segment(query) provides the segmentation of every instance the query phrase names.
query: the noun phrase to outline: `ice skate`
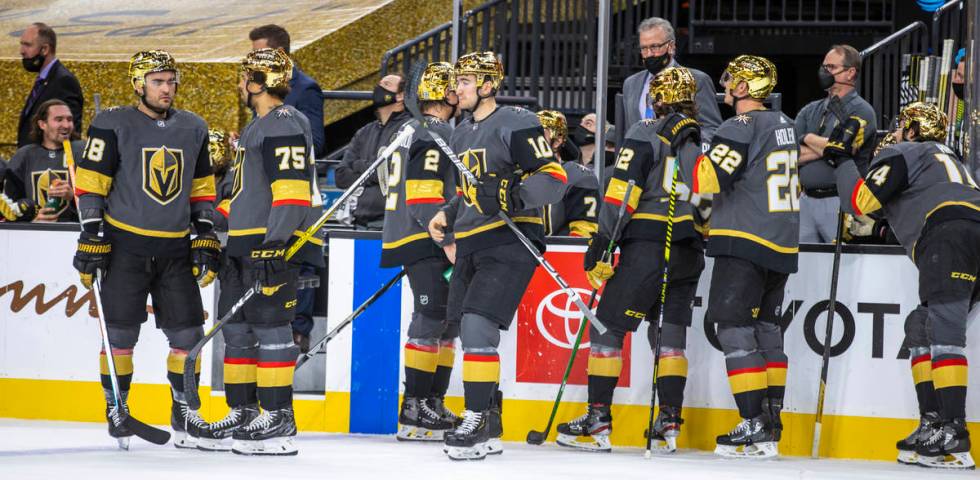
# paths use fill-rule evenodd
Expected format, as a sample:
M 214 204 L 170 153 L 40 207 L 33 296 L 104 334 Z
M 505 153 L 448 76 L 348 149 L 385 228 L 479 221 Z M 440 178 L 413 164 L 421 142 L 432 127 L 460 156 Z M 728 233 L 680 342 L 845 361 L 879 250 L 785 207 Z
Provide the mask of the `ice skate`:
M 208 427 L 207 422 L 203 420 L 198 411 L 190 409 L 186 403 L 178 400 L 174 399 L 172 405 L 171 425 L 174 433 L 173 441 L 175 448 L 182 448 L 191 449 L 196 448 L 201 431 Z
M 452 428 L 451 424 L 442 418 L 439 412 L 429 408 L 427 399 L 420 400 L 413 397 L 405 397 L 399 416 L 399 429 L 395 437 L 401 441 L 443 441 L 445 433 Z
M 131 438 L 133 434 L 123 422 L 124 415 L 120 415 L 120 410 L 114 405 L 109 404 L 106 408 L 106 417 L 108 425 L 108 431 L 110 436 L 116 439 L 120 449 L 128 450 Z M 122 412 L 128 416 L 128 408 L 123 402 L 122 407 Z
M 567 423 L 562 423 L 557 426 L 558 435 L 556 443 L 562 446 L 597 452 L 611 452 L 611 446 L 609 436 L 612 430 L 611 425 L 612 420 L 609 405 L 589 405 L 587 412 L 583 415 Z
M 916 451 L 917 446 L 925 441 L 929 438 L 932 431 L 932 425 L 941 423 L 938 412 L 926 412 L 921 416 L 919 425 L 910 435 L 896 443 L 896 447 L 898 451 L 897 461 L 904 464 L 918 465 L 918 455 Z
M 483 460 L 488 453 L 487 444 L 490 438 L 489 421 L 489 411 L 479 412 L 467 410 L 463 414 L 463 422 L 458 428 L 446 434 L 445 439 L 446 450 L 444 450 L 451 460 Z
M 227 451 L 231 450 L 231 437 L 236 430 L 243 427 L 259 416 L 259 410 L 257 405 L 247 405 L 245 406 L 232 408 L 226 416 L 221 420 L 217 422 L 209 424 L 208 428 L 201 430 L 197 445 L 198 449 L 206 451 Z
M 918 444 L 916 451 L 919 464 L 926 467 L 935 468 L 964 469 L 975 469 L 975 464 L 970 453 L 971 443 L 964 419 L 958 419 L 942 424 L 933 424 L 927 439 Z
M 426 400 L 426 404 L 434 411 L 438 413 L 443 420 L 451 424 L 453 428 L 459 426 L 462 420 L 461 417 L 458 416 L 447 407 L 445 405 L 444 399 L 441 397 L 431 397 Z
M 234 442 L 231 449 L 233 453 L 244 455 L 295 455 L 299 452 L 291 440 L 297 432 L 294 416 L 291 408 L 276 410 L 264 411 L 249 424 L 234 431 L 232 435 Z
M 680 427 L 683 423 L 681 416 L 681 409 L 677 407 L 665 406 L 661 407 L 653 427 L 653 432 L 651 436 L 651 453 L 666 454 L 675 452 L 677 448 L 677 438 L 680 433 Z
M 766 424 L 762 415 L 749 419 L 743 419 L 730 433 L 718 436 L 715 454 L 730 458 L 756 458 L 760 459 L 778 456 L 778 445 L 773 439 L 773 433 L 770 426 Z

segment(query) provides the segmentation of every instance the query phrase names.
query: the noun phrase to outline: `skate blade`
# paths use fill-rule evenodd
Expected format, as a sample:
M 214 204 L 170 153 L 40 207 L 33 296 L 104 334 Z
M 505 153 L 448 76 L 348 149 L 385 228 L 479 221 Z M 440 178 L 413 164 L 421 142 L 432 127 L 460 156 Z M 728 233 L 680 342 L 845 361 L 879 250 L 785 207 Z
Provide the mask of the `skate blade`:
M 589 436 L 576 437 L 572 435 L 559 433 L 555 443 L 561 446 L 594 452 L 611 452 L 611 444 L 607 435 Z
M 743 446 L 737 446 L 717 445 L 714 453 L 720 456 L 728 458 L 740 458 L 763 459 L 778 457 L 778 448 L 775 442 L 759 442 L 761 443 Z
M 179 449 L 196 449 L 198 441 L 198 439 L 189 435 L 185 432 L 174 432 L 173 441 L 174 446 Z
M 116 439 L 119 449 L 127 451 L 129 450 L 131 437 L 127 436 L 128 437 L 117 437 Z
M 293 442 L 291 437 L 281 437 L 267 440 L 235 440 L 231 448 L 232 452 L 239 455 L 272 456 L 284 456 L 297 455 L 298 451 Z
M 402 425 L 396 435 L 396 439 L 400 441 L 417 441 L 426 442 L 443 441 L 445 432 L 444 430 L 431 430 L 420 427 Z
M 930 457 L 918 455 L 918 464 L 930 468 L 957 469 L 975 469 L 975 464 L 969 452 L 948 454 L 943 456 Z
M 502 441 L 498 438 L 490 438 L 485 445 L 487 451 L 487 455 L 501 455 L 503 452 L 503 445 Z
M 454 461 L 475 460 L 483 460 L 487 457 L 486 443 L 481 444 L 476 444 L 472 447 L 447 446 L 445 450 L 444 450 L 449 458 Z
M 226 452 L 231 450 L 231 443 L 223 441 L 223 439 L 215 439 L 199 438 L 196 447 L 198 450 L 212 452 Z
M 919 455 L 914 451 L 898 450 L 897 462 L 908 465 L 918 465 L 919 461 Z
M 670 436 L 663 439 L 652 439 L 650 449 L 651 453 L 661 455 L 674 453 L 677 449 L 676 437 Z

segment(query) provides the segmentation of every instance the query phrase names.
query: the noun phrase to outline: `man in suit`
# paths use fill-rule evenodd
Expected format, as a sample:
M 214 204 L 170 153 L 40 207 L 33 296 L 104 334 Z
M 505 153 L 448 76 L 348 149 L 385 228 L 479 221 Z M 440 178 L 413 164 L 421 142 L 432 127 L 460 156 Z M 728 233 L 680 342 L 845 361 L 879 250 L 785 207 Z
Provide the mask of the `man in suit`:
M 323 156 L 325 152 L 325 138 L 323 116 L 323 106 L 324 100 L 321 88 L 316 81 L 301 71 L 294 61 L 289 93 L 284 100 L 285 104 L 293 106 L 306 116 L 311 125 L 314 149 L 317 156 Z M 273 24 L 258 27 L 252 30 L 249 35 L 253 50 L 264 48 L 281 48 L 290 55 L 290 37 L 288 33 L 283 27 Z
M 650 80 L 662 70 L 668 67 L 680 67 L 675 58 L 676 46 L 674 29 L 668 20 L 657 17 L 652 17 L 645 20 L 638 25 L 639 45 L 645 69 L 630 76 L 624 82 L 623 91 L 626 125 L 622 126 L 627 130 L 634 124 L 643 119 L 651 119 L 655 117 L 648 95 Z M 708 75 L 699 70 L 689 68 L 697 83 L 696 102 L 698 109 L 698 120 L 701 126 L 702 143 L 709 145 L 715 131 L 722 121 L 715 94 L 716 94 L 714 83 Z
M 25 29 L 20 38 L 20 50 L 23 66 L 27 71 L 38 74 L 31 90 L 27 97 L 19 119 L 17 141 L 18 148 L 31 143 L 32 119 L 38 106 L 50 99 L 60 99 L 68 105 L 73 116 L 75 132 L 81 132 L 83 101 L 83 94 L 78 80 L 56 57 L 57 38 L 54 30 L 44 23 L 33 23 Z

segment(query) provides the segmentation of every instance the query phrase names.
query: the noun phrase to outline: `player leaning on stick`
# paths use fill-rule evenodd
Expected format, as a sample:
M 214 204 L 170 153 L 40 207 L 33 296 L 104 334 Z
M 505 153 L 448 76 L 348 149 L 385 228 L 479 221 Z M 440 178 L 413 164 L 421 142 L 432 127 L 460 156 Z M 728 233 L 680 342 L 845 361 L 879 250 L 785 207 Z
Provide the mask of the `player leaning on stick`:
M 499 438 L 502 433 L 499 392 L 500 362 L 497 351 L 501 331 L 509 328 L 522 295 L 535 270 L 535 259 L 497 214 L 504 211 L 542 252 L 545 247 L 540 207 L 560 199 L 566 180 L 565 172 L 555 159 L 536 114 L 521 108 L 498 107 L 494 97 L 503 79 L 503 67 L 492 52 L 477 52 L 461 56 L 455 64 L 456 88 L 460 108 L 472 112 L 472 116 L 459 124 L 452 134 L 452 149 L 481 181 L 478 186 L 461 179 L 461 195 L 429 223 L 434 238 L 441 240 L 449 218 L 453 219 L 456 262 L 451 280 L 448 307 L 448 320 L 459 324 L 464 357 L 463 374 L 466 411 L 461 425 L 446 435 L 447 454 L 453 459 L 482 459 L 489 453 L 501 453 Z
M 725 356 L 729 383 L 742 419 L 730 433 L 718 436 L 716 454 L 733 457 L 769 457 L 777 455 L 782 426 L 780 416 L 785 392 L 787 361 L 779 324 L 785 285 L 789 275 L 797 270 L 799 226 L 799 183 L 797 173 L 798 146 L 792 121 L 782 113 L 767 110 L 762 103 L 777 83 L 776 67 L 765 58 L 743 54 L 729 63 L 720 81 L 725 93 L 725 101 L 734 108 L 736 115 L 722 123 L 716 132 L 707 154 L 701 156 L 695 165 L 683 165 L 684 172 L 692 172 L 692 189 L 695 194 L 713 193 L 714 197 L 710 236 L 706 253 L 714 259 L 707 314 L 711 322 L 717 324 L 717 336 Z
M 597 288 L 608 279 L 596 313 L 609 330 L 601 335 L 590 326 L 590 351 L 588 369 L 588 410 L 583 416 L 557 427 L 559 445 L 599 451 L 610 451 L 609 435 L 612 430 L 611 404 L 622 367 L 622 349 L 625 333 L 635 331 L 644 319 L 652 320 L 647 334 L 652 349 L 657 347 L 656 326 L 659 297 L 651 292 L 659 292 L 662 279 L 669 195 L 677 155 L 692 164 L 701 152 L 699 130 L 695 122 L 677 130 L 678 121 L 697 116 L 695 79 L 687 68 L 671 67 L 660 72 L 650 81 L 649 94 L 658 119 L 641 121 L 630 128 L 620 149 L 613 176 L 608 185 L 599 217 L 599 231 L 592 236 L 585 259 L 585 266 L 590 283 Z M 687 372 L 686 335 L 692 316 L 692 304 L 700 274 L 704 267 L 703 244 L 694 207 L 688 203 L 690 190 L 679 182 L 675 188 L 679 192 L 673 218 L 673 229 L 667 293 L 662 334 L 658 390 L 661 408 L 653 429 L 658 451 L 669 452 L 676 449 L 676 437 L 682 424 L 681 411 Z M 612 237 L 620 248 L 619 263 L 614 274 L 612 264 L 599 261 Z M 620 232 L 612 232 L 622 202 L 628 203 Z M 628 199 L 624 198 L 627 185 L 630 180 L 636 181 Z M 580 441 L 576 437 L 590 437 L 590 441 Z
M 129 79 L 139 99 L 138 106 L 106 109 L 92 120 L 84 153 L 77 161 L 76 186 L 83 229 L 73 263 L 86 287 L 91 288 L 94 276 L 99 269 L 105 273 L 101 283 L 104 313 L 118 377 L 124 400 L 133 376 L 132 354 L 143 322 L 147 320 L 146 299 L 150 294 L 157 328 L 163 329 L 171 348 L 167 360 L 168 379 L 172 387 L 172 423 L 175 447 L 193 449 L 201 429 L 207 426 L 197 413 L 188 409 L 184 400 L 183 373 L 186 353 L 203 335 L 204 314 L 199 288 L 211 284 L 217 272 L 220 244 L 212 231 L 215 188 L 208 152 L 208 132 L 206 123 L 194 113 L 173 108 L 180 77 L 174 60 L 167 51 L 140 51 L 130 59 Z M 108 405 L 114 405 L 104 351 L 101 360 L 101 378 Z M 107 406 L 110 436 L 129 437 L 132 432 L 115 424 L 111 407 Z
M 444 274 L 452 265 L 440 243 L 435 242 L 426 231 L 429 222 L 445 203 L 456 196 L 456 168 L 415 119 L 400 128 L 415 131 L 391 156 L 380 180 L 386 200 L 381 261 L 381 267 L 404 267 L 412 288 L 414 309 L 404 350 L 405 362 L 405 393 L 399 417 L 400 428 L 397 434 L 398 440 L 443 440 L 444 433 L 458 423 L 458 418 L 444 406 L 443 399 L 447 391 L 455 354 L 455 341 L 459 334 L 459 324 L 447 324 L 446 313 L 449 285 Z M 428 65 L 421 78 L 417 90 L 421 110 L 429 123 L 428 128 L 435 129 L 442 138 L 449 138 L 453 131 L 448 121 L 455 113 L 457 101 L 453 88 L 453 65 L 446 62 L 436 62 Z
M 933 104 L 913 103 L 900 112 L 897 130 L 892 134 L 898 143 L 883 148 L 872 161 L 867 176 L 861 178 L 852 159 L 852 147 L 861 125 L 853 119 L 835 129 L 828 141 L 843 209 L 857 216 L 881 210 L 898 239 L 919 270 L 919 295 L 922 306 L 906 320 L 907 342 L 910 348 L 913 374 L 922 419 L 916 432 L 898 443 L 899 461 L 933 467 L 974 468 L 965 416 L 967 389 L 966 328 L 969 309 L 980 297 L 977 278 L 980 273 L 980 189 L 955 152 L 941 142 L 946 138 L 947 117 Z
M 294 343 L 290 323 L 294 316 L 299 262 L 323 266 L 321 238 L 313 238 L 287 263 L 285 257 L 288 246 L 319 217 L 319 195 L 314 195 L 315 179 L 310 125 L 306 117 L 292 106 L 282 104 L 288 92 L 292 63 L 282 49 L 258 49 L 248 53 L 241 62 L 239 93 L 256 116 L 243 130 L 237 147 L 231 202 L 227 207 L 229 235 L 226 261 L 222 271 L 218 315 L 223 315 L 257 281 L 261 290 L 224 328 L 225 349 L 224 376 L 226 399 L 231 410 L 223 420 L 213 424 L 201 441 L 199 448 L 211 450 L 228 450 L 224 438 L 233 437 L 232 452 L 249 455 L 292 455 L 298 452 L 292 441 L 296 428 L 292 404 L 293 372 L 299 349 Z

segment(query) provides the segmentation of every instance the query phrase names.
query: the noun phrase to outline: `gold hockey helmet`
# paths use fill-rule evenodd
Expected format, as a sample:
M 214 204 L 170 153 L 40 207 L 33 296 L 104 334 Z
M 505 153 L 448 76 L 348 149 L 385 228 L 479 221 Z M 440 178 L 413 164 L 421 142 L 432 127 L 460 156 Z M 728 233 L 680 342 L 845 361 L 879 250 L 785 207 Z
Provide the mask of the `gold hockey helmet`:
M 568 131 L 566 118 L 561 112 L 554 110 L 543 110 L 536 113 L 543 128 L 549 132 L 552 142 L 556 141 L 559 145 L 564 142 L 567 136 Z
M 935 104 L 920 102 L 914 102 L 903 109 L 900 114 L 898 122 L 904 133 L 907 130 L 914 124 L 918 124 L 919 139 L 926 140 L 942 141 L 945 139 L 948 122 L 946 114 Z
M 216 170 L 223 168 L 229 159 L 227 153 L 227 136 L 224 131 L 216 129 L 208 129 L 209 140 L 208 149 L 212 166 Z
M 145 78 L 147 74 L 158 72 L 169 71 L 173 71 L 179 84 L 180 78 L 179 71 L 174 59 L 168 52 L 161 50 L 147 50 L 138 52 L 131 57 L 128 71 L 131 82 L 134 88 L 138 89 L 145 87 Z
M 454 67 L 455 75 L 457 77 L 464 75 L 476 75 L 478 87 L 489 81 L 494 89 L 498 89 L 504 77 L 503 66 L 494 53 L 490 51 L 485 52 L 473 52 L 462 56 L 458 58 Z
M 741 55 L 732 60 L 727 66 L 720 82 L 723 87 L 730 79 L 737 83 L 732 88 L 736 86 L 738 82 L 745 81 L 748 85 L 748 93 L 750 97 L 759 100 L 767 98 L 774 88 L 777 82 L 777 74 L 775 66 L 765 57 L 750 55 Z
M 662 102 L 664 104 L 675 104 L 683 102 L 694 102 L 697 89 L 696 81 L 688 68 L 680 67 L 670 67 L 663 70 L 651 79 L 649 89 L 649 96 L 652 103 Z
M 268 88 L 287 87 L 292 76 L 293 65 L 291 59 L 282 48 L 273 49 L 269 48 L 255 49 L 248 53 L 240 62 L 240 70 L 250 81 L 263 84 Z M 255 73 L 263 73 L 262 77 L 256 78 Z
M 419 100 L 424 101 L 432 101 L 445 100 L 447 89 L 453 90 L 455 81 L 453 65 L 447 62 L 434 62 L 427 65 L 419 81 L 417 92 Z

